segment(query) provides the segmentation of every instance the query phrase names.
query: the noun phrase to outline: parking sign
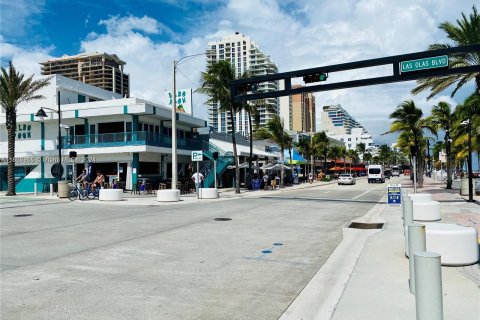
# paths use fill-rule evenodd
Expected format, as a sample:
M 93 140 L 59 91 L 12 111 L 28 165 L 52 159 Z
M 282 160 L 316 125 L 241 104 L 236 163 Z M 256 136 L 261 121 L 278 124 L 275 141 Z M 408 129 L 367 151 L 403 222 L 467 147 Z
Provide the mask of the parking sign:
M 191 160 L 194 161 L 202 161 L 203 159 L 203 151 L 192 151 L 191 156 Z

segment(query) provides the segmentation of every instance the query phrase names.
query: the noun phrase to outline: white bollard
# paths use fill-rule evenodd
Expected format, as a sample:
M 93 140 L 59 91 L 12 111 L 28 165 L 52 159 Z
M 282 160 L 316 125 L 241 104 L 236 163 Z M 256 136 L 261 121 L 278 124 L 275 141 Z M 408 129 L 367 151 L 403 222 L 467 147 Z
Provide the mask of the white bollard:
M 426 241 L 425 226 L 423 225 L 412 223 L 408 225 L 408 241 L 409 271 L 410 277 L 409 281 L 410 291 L 412 294 L 416 294 L 415 273 L 414 254 L 418 252 L 422 252 L 426 250 Z
M 413 202 L 410 197 L 406 196 L 405 198 L 404 196 L 404 201 L 403 205 L 404 209 L 404 226 L 408 226 L 409 224 L 413 223 Z
M 50 196 L 53 196 L 53 185 L 54 184 L 50 183 Z
M 37 196 L 38 196 L 38 186 L 36 181 L 34 184 L 34 195 Z
M 416 292 L 415 298 L 416 304 L 416 319 L 427 320 L 443 320 L 443 305 L 442 288 L 441 265 L 441 256 L 437 253 L 421 251 L 414 254 Z

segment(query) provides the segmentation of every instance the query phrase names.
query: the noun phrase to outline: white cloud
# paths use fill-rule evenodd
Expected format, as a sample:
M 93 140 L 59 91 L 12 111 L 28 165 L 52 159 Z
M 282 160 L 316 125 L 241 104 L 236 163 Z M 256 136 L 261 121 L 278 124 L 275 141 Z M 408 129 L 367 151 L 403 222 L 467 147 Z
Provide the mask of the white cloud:
M 2 49 L 0 52 L 0 60 L 3 67 L 9 62 L 7 61 L 12 61 L 16 69 L 22 73 L 26 76 L 29 76 L 33 74 L 40 75 L 40 67 L 39 62 L 48 60 L 53 57 L 49 53 L 55 48 L 51 47 L 45 48 L 40 47 L 36 47 L 29 49 L 25 49 L 10 43 L 6 42 L 3 37 L 0 36 L 0 46 Z
M 14 36 L 23 36 L 27 31 L 31 27 L 37 23 L 35 16 L 42 12 L 45 4 L 45 0 L 2 0 L 0 3 L 0 10 L 1 14 L 0 23 L 0 32 L 5 35 Z
M 105 20 L 100 20 L 99 25 L 105 25 L 107 29 L 107 33 L 113 35 L 124 35 L 130 33 L 135 30 L 142 32 L 146 34 L 157 34 L 161 32 L 171 32 L 169 28 L 164 25 L 156 20 L 147 16 L 144 16 L 140 18 L 134 16 L 130 16 L 124 17 L 115 16 Z

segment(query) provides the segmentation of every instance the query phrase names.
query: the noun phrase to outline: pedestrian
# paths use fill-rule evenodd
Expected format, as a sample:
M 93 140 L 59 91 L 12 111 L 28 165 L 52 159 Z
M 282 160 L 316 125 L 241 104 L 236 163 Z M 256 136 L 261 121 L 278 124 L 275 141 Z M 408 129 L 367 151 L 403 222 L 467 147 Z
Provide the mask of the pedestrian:
M 311 185 L 313 182 L 313 174 L 311 171 L 308 176 L 309 182 Z
M 273 172 L 270 177 L 270 181 L 272 189 L 273 190 L 277 189 L 276 188 L 276 176 Z
M 195 188 L 196 190 L 202 186 L 203 184 L 204 177 L 203 174 L 197 171 L 197 172 L 192 175 L 192 177 L 191 177 L 195 184 Z
M 268 184 L 269 178 L 266 172 L 265 172 L 263 176 L 263 181 L 264 189 L 268 189 Z

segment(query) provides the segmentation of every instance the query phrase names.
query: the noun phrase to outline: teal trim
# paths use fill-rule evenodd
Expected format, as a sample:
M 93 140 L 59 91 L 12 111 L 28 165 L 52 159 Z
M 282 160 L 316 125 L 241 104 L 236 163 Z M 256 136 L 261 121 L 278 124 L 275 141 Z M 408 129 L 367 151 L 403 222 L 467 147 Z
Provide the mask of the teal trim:
M 132 131 L 139 131 L 139 126 L 138 115 L 132 115 Z
M 34 192 L 34 183 L 38 180 L 35 178 L 23 178 L 17 185 L 16 183 L 15 190 L 17 192 Z
M 89 135 L 89 124 L 88 119 L 84 119 L 85 133 L 87 135 Z
M 125 105 L 123 107 L 123 112 L 124 114 L 128 114 L 128 107 L 129 106 Z
M 79 110 L 74 110 L 75 118 L 78 118 L 79 116 Z
M 41 149 L 42 151 L 45 150 L 45 126 L 44 122 L 41 122 L 40 124 L 41 138 L 40 136 L 41 140 Z
M 45 177 L 45 168 L 44 157 L 41 157 L 40 167 L 41 171 L 41 178 L 44 179 Z
M 132 184 L 135 185 L 137 184 L 138 179 L 139 161 L 139 153 L 133 153 L 132 164 Z M 136 173 L 133 173 L 134 169 L 135 169 Z
M 164 127 L 164 121 L 160 121 L 159 134 L 159 141 L 161 145 L 163 141 L 163 137 L 164 133 L 163 134 Z
M 32 114 L 34 113 L 30 114 L 30 121 L 32 121 L 33 123 L 34 119 L 34 114 Z

